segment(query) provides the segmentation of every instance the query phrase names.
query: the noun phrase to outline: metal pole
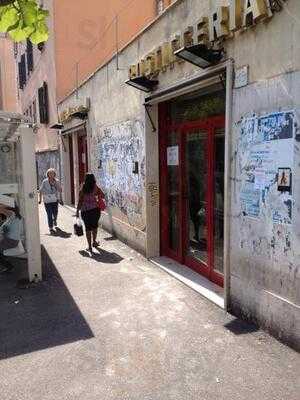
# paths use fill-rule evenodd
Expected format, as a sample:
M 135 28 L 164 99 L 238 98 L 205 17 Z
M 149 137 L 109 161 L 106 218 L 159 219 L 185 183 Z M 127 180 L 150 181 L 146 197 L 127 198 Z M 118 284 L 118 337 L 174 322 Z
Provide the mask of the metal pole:
M 118 25 L 118 16 L 117 14 L 115 18 L 116 24 L 116 33 L 115 31 L 116 35 L 116 61 L 117 71 L 119 71 L 119 49 L 118 38 L 119 34 L 118 29 L 119 28 Z

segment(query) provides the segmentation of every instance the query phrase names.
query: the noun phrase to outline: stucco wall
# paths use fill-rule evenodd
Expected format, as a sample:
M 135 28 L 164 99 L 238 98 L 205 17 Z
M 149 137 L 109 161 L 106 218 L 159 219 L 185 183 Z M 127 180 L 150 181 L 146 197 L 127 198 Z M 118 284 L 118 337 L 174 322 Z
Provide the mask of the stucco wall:
M 108 2 L 104 0 L 78 0 L 70 5 L 69 0 L 54 0 L 55 25 L 57 76 L 58 81 L 57 92 L 60 101 L 75 88 L 78 82 L 80 83 L 112 57 L 115 52 L 129 42 L 139 31 L 156 17 L 156 0 L 144 1 L 142 6 L 139 0 L 133 0 L 125 2 L 121 0 L 112 0 Z M 164 0 L 165 8 L 170 4 L 172 0 Z M 66 15 L 68 15 L 68 23 L 66 23 Z
M 7 38 L 6 39 L 3 34 L 0 37 L 0 109 L 6 111 L 17 112 L 19 111 L 19 107 L 17 95 L 17 88 L 16 69 L 14 57 L 13 46 L 13 42 Z

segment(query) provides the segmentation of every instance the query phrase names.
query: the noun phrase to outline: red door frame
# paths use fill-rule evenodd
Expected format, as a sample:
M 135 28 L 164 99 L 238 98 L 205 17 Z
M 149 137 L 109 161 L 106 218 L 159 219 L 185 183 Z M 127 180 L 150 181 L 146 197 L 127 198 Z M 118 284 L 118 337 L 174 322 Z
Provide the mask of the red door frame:
M 70 173 L 71 199 L 71 204 L 75 204 L 75 197 L 74 178 L 74 168 L 73 149 L 73 142 L 72 135 L 71 135 L 67 138 L 69 138 L 69 153 L 70 169 Z
M 159 105 L 160 151 L 160 179 L 161 205 L 160 209 L 161 225 L 161 254 L 169 257 L 183 264 L 198 272 L 220 286 L 224 284 L 224 276 L 213 268 L 214 264 L 214 169 L 215 161 L 214 134 L 216 129 L 225 128 L 225 116 L 212 117 L 204 120 L 196 121 L 189 121 L 178 124 L 172 124 L 169 117 L 168 104 L 164 103 Z M 208 170 L 207 182 L 206 203 L 208 207 L 206 211 L 208 235 L 207 239 L 208 247 L 208 266 L 197 261 L 193 258 L 185 255 L 185 250 L 188 245 L 188 236 L 186 219 L 188 211 L 187 192 L 187 183 L 185 177 L 186 166 L 185 163 L 185 152 L 186 136 L 191 133 L 200 129 L 206 130 L 208 134 L 207 143 L 208 147 L 207 160 L 207 172 Z M 179 244 L 177 252 L 169 248 L 168 229 L 169 218 L 168 211 L 168 199 L 167 154 L 166 150 L 167 146 L 167 138 L 168 132 L 178 132 L 179 158 L 179 197 L 177 213 L 179 220 L 179 225 L 183 227 L 179 232 Z
M 84 182 L 85 176 L 85 175 L 88 171 L 88 161 L 87 140 L 87 136 L 84 132 L 84 134 L 78 135 L 78 151 L 79 171 L 79 187 Z M 83 156 L 84 158 L 84 163 L 83 160 Z

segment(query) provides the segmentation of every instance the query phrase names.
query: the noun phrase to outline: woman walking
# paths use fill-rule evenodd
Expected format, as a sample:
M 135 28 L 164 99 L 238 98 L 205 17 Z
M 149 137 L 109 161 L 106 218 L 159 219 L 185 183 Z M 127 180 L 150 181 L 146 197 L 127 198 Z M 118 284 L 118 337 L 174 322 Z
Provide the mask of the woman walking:
M 97 186 L 95 176 L 91 173 L 87 173 L 85 177 L 85 181 L 79 194 L 79 200 L 77 208 L 76 216 L 79 217 L 79 211 L 81 211 L 81 216 L 83 220 L 85 226 L 88 245 L 88 251 L 92 253 L 94 247 L 100 246 L 97 240 L 98 225 L 101 214 L 99 205 L 100 201 L 104 198 L 104 194 L 101 189 Z
M 49 168 L 47 172 L 47 178 L 43 181 L 41 186 L 39 190 L 39 204 L 41 204 L 43 197 L 45 208 L 47 215 L 49 229 L 51 234 L 55 233 L 53 227 L 57 227 L 58 206 L 59 202 L 62 206 L 63 204 L 61 196 L 62 194 L 62 189 L 60 183 L 56 178 L 56 172 L 53 168 Z

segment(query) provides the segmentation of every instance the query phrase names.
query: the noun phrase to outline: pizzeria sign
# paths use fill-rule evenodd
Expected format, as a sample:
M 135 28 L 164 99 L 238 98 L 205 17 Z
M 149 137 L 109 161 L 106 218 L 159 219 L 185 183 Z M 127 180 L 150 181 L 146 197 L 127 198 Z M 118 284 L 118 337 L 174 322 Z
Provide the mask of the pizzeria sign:
M 182 47 L 187 47 L 196 44 L 204 44 L 209 48 L 213 47 L 221 41 L 233 36 L 237 32 L 248 28 L 273 17 L 274 13 L 280 11 L 287 0 L 228 0 L 227 6 L 219 6 L 208 16 L 202 17 L 192 26 L 187 27 L 183 32 L 174 34 L 171 40 L 162 44 L 148 54 L 136 64 L 130 66 L 129 73 L 129 78 L 132 79 L 140 76 L 153 77 L 157 76 L 160 72 L 164 72 L 169 68 L 173 68 L 175 63 L 183 61 L 176 57 L 174 53 Z

